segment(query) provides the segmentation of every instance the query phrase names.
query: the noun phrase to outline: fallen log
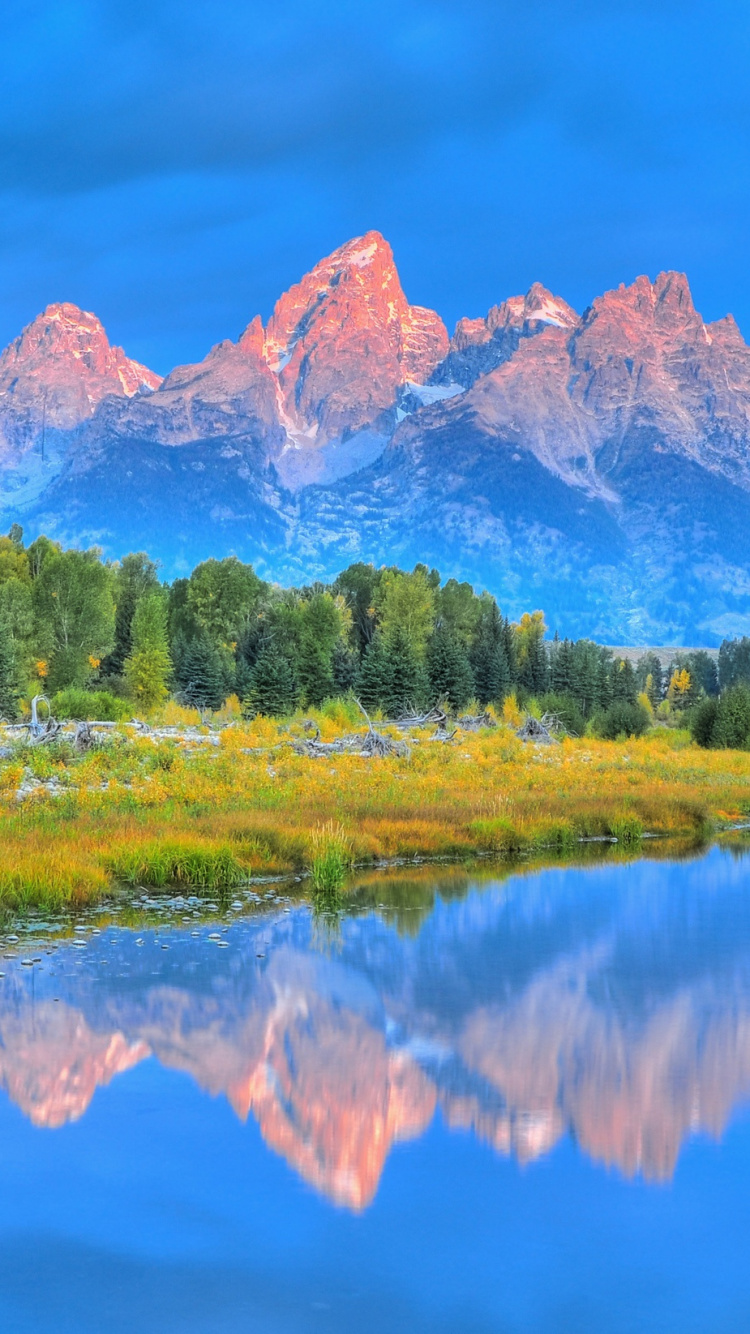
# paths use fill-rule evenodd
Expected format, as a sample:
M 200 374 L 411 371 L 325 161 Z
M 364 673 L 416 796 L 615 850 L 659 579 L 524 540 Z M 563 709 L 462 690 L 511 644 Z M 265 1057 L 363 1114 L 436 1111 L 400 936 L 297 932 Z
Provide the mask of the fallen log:
M 457 726 L 463 730 L 476 731 L 488 728 L 497 728 L 497 722 L 487 710 L 482 713 L 477 715 L 461 715 L 456 720 Z

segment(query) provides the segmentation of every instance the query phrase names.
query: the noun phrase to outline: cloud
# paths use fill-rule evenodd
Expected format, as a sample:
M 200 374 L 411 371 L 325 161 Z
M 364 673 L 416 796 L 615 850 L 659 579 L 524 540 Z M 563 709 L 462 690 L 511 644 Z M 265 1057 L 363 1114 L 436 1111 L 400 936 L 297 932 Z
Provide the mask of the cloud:
M 157 172 L 247 168 L 313 156 L 344 161 L 408 145 L 477 116 L 497 125 L 519 114 L 539 97 L 535 75 L 544 42 L 532 19 L 518 20 L 515 5 L 472 0 L 460 10 L 443 0 L 365 0 L 357 7 L 346 0 L 315 4 L 293 0 L 281 7 L 254 0 L 217 0 L 210 6 L 191 0 L 131 0 L 127 7 L 113 0 L 47 0 L 39 6 L 17 5 L 0 57 L 0 77 L 6 91 L 0 110 L 0 167 L 5 183 L 44 193 L 85 188 Z
M 212 0 L 5 0 L 0 70 L 0 343 L 7 341 L 50 299 L 72 299 L 101 315 L 114 338 L 158 370 L 203 355 L 213 341 L 236 334 L 257 310 L 267 316 L 278 293 L 331 248 L 374 225 L 392 241 L 410 300 L 436 305 L 449 323 L 542 279 L 581 308 L 603 287 L 661 267 L 687 267 L 707 316 L 732 308 L 750 329 L 750 285 L 736 263 L 750 219 L 750 87 L 747 80 L 749 14 L 742 0 L 559 0 L 290 0 Z

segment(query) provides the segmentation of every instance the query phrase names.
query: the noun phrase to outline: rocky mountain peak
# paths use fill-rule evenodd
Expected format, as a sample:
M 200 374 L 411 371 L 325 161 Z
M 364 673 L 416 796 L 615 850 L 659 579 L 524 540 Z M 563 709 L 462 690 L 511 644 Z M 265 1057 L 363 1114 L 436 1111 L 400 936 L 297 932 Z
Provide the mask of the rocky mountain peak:
M 81 379 L 92 402 L 98 402 L 107 393 L 113 392 L 132 396 L 143 386 L 154 390 L 161 382 L 161 377 L 127 356 L 121 348 L 110 344 L 103 326 L 97 316 L 71 303 L 55 303 L 50 305 L 28 325 L 0 356 L 0 381 L 21 374 L 33 375 L 43 384 L 60 383 L 69 372 Z
M 383 413 L 393 412 L 398 387 L 409 380 L 424 384 L 448 350 L 448 334 L 436 312 L 410 305 L 403 291 L 390 246 L 378 232 L 371 231 L 335 250 L 279 299 L 266 331 L 265 354 L 269 365 L 278 377 L 282 418 L 292 443 L 299 445 L 345 437 L 376 423 Z
M 142 387 L 154 391 L 161 382 L 161 378 L 111 344 L 99 318 L 71 303 L 54 303 L 35 318 L 0 355 L 0 451 L 14 455 L 33 446 L 41 430 L 71 430 L 89 418 L 107 395 L 133 397 Z
M 522 339 L 529 338 L 549 328 L 557 328 L 573 332 L 580 323 L 579 315 L 561 298 L 555 296 L 539 282 L 535 282 L 524 296 L 512 297 L 491 308 L 485 317 L 459 320 L 455 329 L 448 355 L 433 377 L 435 383 L 460 385 L 468 389 L 480 377 L 489 373 L 512 357 L 518 349 Z

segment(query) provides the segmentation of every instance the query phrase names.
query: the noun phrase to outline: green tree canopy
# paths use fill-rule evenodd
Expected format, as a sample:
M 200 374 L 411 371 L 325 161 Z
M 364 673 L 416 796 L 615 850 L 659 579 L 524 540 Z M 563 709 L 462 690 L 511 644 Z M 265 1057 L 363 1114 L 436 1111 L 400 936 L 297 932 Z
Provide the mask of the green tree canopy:
M 435 606 L 437 622 L 445 628 L 456 642 L 462 645 L 464 649 L 469 650 L 474 642 L 477 634 L 482 616 L 483 606 L 482 602 L 468 582 L 459 583 L 455 578 L 451 578 L 435 595 Z
M 474 678 L 474 687 L 477 698 L 483 706 L 492 703 L 500 703 L 510 691 L 512 683 L 511 665 L 508 655 L 508 639 L 511 633 L 510 628 L 502 616 L 494 598 L 486 594 L 480 599 L 481 615 L 470 659 Z
M 188 580 L 186 603 L 197 623 L 217 647 L 233 651 L 265 588 L 252 566 L 232 556 L 221 560 L 212 558 L 198 565 Z
M 334 591 L 344 596 L 351 611 L 356 645 L 360 653 L 364 652 L 374 636 L 376 625 L 376 610 L 375 603 L 382 572 L 376 570 L 373 565 L 360 562 L 351 565 L 338 576 L 333 586 Z
M 0 619 L 0 717 L 8 721 L 14 721 L 18 712 L 18 705 L 19 685 L 16 658 L 12 638 L 5 624 Z
M 408 573 L 388 569 L 383 572 L 377 591 L 376 604 L 380 629 L 386 641 L 394 639 L 398 633 L 401 637 L 400 642 L 407 640 L 414 655 L 420 660 L 424 659 L 427 643 L 433 628 L 435 616 L 435 593 L 428 574 L 422 568 Z
M 119 675 L 123 670 L 124 664 L 132 649 L 132 627 L 135 612 L 140 600 L 148 594 L 156 592 L 160 588 L 156 564 L 143 552 L 127 554 L 120 563 L 114 566 L 114 595 L 116 607 L 115 626 L 115 641 L 112 651 L 102 663 L 102 675 Z
M 161 591 L 152 591 L 141 596 L 136 605 L 131 624 L 131 652 L 124 664 L 124 670 L 129 689 L 135 701 L 147 709 L 152 709 L 164 701 L 168 692 L 168 683 L 172 669 L 167 636 L 167 610 L 166 599 Z
M 111 567 L 103 565 L 97 548 L 86 551 L 53 549 L 46 550 L 32 589 L 38 651 L 49 660 L 49 683 L 52 690 L 83 684 L 97 669 L 114 642 L 115 614 L 113 591 L 114 576 Z
M 173 645 L 175 677 L 180 696 L 185 703 L 200 709 L 219 709 L 227 696 L 226 664 L 218 648 L 204 631 L 189 640 L 179 640 Z
M 329 592 L 316 592 L 312 597 L 301 602 L 298 609 L 297 675 L 304 705 L 318 705 L 334 694 L 334 653 L 337 643 L 344 638 L 352 616 L 342 595 L 335 597 Z

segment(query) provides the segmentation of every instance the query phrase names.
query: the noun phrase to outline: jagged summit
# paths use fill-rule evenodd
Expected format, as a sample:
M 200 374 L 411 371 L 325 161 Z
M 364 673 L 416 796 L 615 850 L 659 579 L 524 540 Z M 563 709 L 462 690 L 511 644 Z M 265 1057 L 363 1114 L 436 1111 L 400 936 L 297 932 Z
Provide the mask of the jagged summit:
M 87 392 L 93 401 L 98 401 L 107 392 L 117 392 L 132 396 L 143 386 L 156 389 L 162 378 L 126 355 L 122 348 L 110 344 L 101 321 L 93 313 L 84 311 L 72 303 L 53 303 L 45 308 L 0 355 L 0 379 L 21 374 L 35 375 L 43 384 L 61 377 L 61 367 L 77 372 L 87 385 Z
M 109 344 L 97 318 L 70 305 L 51 306 L 0 356 L 0 467 L 6 516 L 71 539 L 102 541 L 114 556 L 129 548 L 149 548 L 169 569 L 233 549 L 276 578 L 324 578 L 355 559 L 407 563 L 422 560 L 492 589 L 513 613 L 541 604 L 560 629 L 620 642 L 715 642 L 726 633 L 750 633 L 750 351 L 731 316 L 707 324 L 695 308 L 687 278 L 677 271 L 637 279 L 598 296 L 582 314 L 540 283 L 492 307 L 484 318 L 459 320 L 451 340 L 439 315 L 407 301 L 388 241 L 372 230 L 333 251 L 280 297 L 266 328 L 256 316 L 236 342 L 222 341 L 199 364 L 178 367 L 162 382 Z
M 92 414 L 107 395 L 133 397 L 141 388 L 156 389 L 162 379 L 126 355 L 122 349 L 110 344 L 103 326 L 96 316 L 71 303 L 55 303 L 46 307 L 0 355 L 0 455 L 12 458 L 32 448 L 43 430 L 69 431 L 77 427 Z
M 382 414 L 393 410 L 397 387 L 411 380 L 424 383 L 448 351 L 448 334 L 437 313 L 408 303 L 400 282 L 391 248 L 378 231 L 371 231 L 332 252 L 278 300 L 265 334 L 265 355 L 280 384 L 280 408 L 293 442 L 300 438 L 329 440 L 379 423 Z

